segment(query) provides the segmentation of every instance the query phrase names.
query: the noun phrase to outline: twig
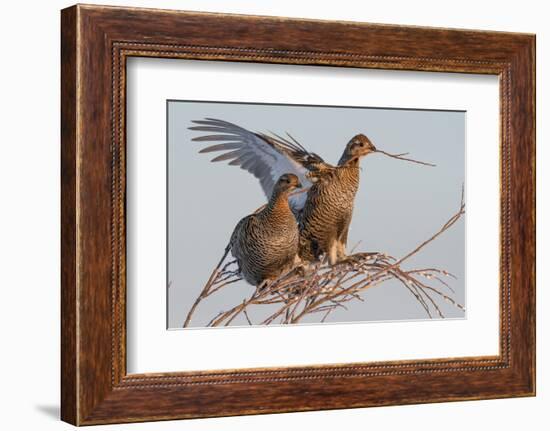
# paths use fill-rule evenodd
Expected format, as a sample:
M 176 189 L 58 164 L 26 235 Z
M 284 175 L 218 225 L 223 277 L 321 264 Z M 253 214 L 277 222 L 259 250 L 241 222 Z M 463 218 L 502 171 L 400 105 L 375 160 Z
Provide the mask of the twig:
M 200 295 L 196 299 L 189 312 L 185 320 L 183 327 L 187 327 L 191 320 L 193 314 L 198 305 L 202 299 L 208 296 L 213 282 L 220 272 L 219 269 L 222 265 L 230 250 L 230 244 L 228 244 L 225 249 L 222 257 L 212 272 Z M 224 269 L 228 266 L 226 265 Z
M 394 154 L 388 153 L 384 151 L 380 150 L 376 150 L 376 153 L 380 153 L 385 155 L 389 157 L 401 160 L 419 164 L 432 167 L 436 167 L 436 165 L 431 163 L 419 161 L 414 159 L 404 157 L 402 156 L 408 155 L 408 153 Z

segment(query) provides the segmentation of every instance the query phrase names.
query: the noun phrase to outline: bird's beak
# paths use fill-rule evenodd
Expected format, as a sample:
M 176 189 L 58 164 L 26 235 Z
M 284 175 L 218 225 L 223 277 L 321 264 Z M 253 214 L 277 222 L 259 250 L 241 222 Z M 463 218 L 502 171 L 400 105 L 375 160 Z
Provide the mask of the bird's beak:
M 299 180 L 297 184 L 296 183 L 296 188 L 302 188 L 303 186 L 301 182 Z

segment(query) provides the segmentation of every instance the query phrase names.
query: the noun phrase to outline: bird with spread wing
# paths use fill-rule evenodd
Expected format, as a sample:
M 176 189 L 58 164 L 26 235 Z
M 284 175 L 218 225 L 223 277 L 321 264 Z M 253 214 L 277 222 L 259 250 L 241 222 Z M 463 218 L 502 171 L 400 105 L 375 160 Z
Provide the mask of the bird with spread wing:
M 220 142 L 201 149 L 200 153 L 223 152 L 211 160 L 212 162 L 229 161 L 229 165 L 238 166 L 254 175 L 258 179 L 267 198 L 271 198 L 277 180 L 284 174 L 291 173 L 297 176 L 307 193 L 289 195 L 289 204 L 299 223 L 299 255 L 303 262 L 310 262 L 318 260 L 324 256 L 333 264 L 345 258 L 348 232 L 351 221 L 355 197 L 359 186 L 359 162 L 362 157 L 377 152 L 399 159 L 434 166 L 403 157 L 405 154 L 390 154 L 376 149 L 369 139 L 363 134 L 356 135 L 348 142 L 340 159 L 336 166 L 327 163 L 318 155 L 307 150 L 289 134 L 287 138 L 274 134 L 269 135 L 250 131 L 233 123 L 219 119 L 207 118 L 201 120 L 195 120 L 189 130 L 209 133 L 192 139 L 197 142 Z

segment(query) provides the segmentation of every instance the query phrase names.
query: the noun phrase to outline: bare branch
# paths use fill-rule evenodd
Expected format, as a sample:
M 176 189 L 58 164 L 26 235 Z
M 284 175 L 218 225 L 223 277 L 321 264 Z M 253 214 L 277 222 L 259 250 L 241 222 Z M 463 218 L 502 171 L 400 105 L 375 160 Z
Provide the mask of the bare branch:
M 241 313 L 249 325 L 254 324 L 248 312 L 250 307 L 271 306 L 265 316 L 257 319 L 260 325 L 297 323 L 307 316 L 315 316 L 321 313 L 320 322 L 324 322 L 337 309 L 347 310 L 345 304 L 354 301 L 364 301 L 363 293 L 373 287 L 381 285 L 391 280 L 399 282 L 415 299 L 431 319 L 433 313 L 443 318 L 443 313 L 436 299 L 439 298 L 463 311 L 463 306 L 450 296 L 444 293 L 441 289 L 447 289 L 454 294 L 454 289 L 442 278 L 447 277 L 457 278 L 445 270 L 431 267 L 407 270 L 403 269 L 403 264 L 454 225 L 465 214 L 464 193 L 463 191 L 459 209 L 445 222 L 439 230 L 399 259 L 381 252 L 358 252 L 333 265 L 323 262 L 319 262 L 289 271 L 267 285 L 255 289 L 250 296 L 242 300 L 235 306 L 219 313 L 209 322 L 207 326 L 229 326 Z M 201 300 L 242 279 L 235 261 L 225 262 L 230 250 L 228 246 L 187 316 L 184 327 L 188 327 L 192 316 Z

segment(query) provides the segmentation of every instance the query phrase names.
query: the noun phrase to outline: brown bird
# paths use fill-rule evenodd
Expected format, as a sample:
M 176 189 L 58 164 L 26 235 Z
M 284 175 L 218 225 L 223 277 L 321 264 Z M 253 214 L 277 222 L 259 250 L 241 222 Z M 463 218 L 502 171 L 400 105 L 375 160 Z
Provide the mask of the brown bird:
M 331 265 L 346 257 L 346 247 L 349 228 L 352 218 L 355 197 L 359 186 L 359 159 L 378 150 L 365 135 L 360 134 L 353 137 L 347 145 L 336 167 L 326 164 L 321 166 L 321 169 L 313 169 L 308 176 L 315 181 L 308 192 L 307 198 L 300 219 L 300 233 L 299 254 L 302 261 L 315 261 L 325 254 Z
M 364 134 L 355 135 L 347 144 L 337 166 L 327 163 L 318 155 L 308 151 L 289 134 L 287 139 L 275 134 L 269 135 L 252 132 L 232 123 L 220 119 L 208 118 L 194 121 L 190 130 L 213 133 L 193 138 L 193 141 L 206 142 L 219 141 L 223 142 L 201 149 L 201 153 L 220 151 L 225 152 L 211 160 L 214 162 L 228 160 L 230 165 L 239 166 L 257 177 L 268 199 L 272 194 L 275 182 L 283 173 L 291 172 L 295 174 L 308 192 L 294 195 L 289 197 L 290 206 L 298 221 L 300 230 L 299 255 L 305 262 L 318 260 L 324 255 L 332 265 L 345 257 L 348 232 L 352 217 L 355 196 L 359 185 L 359 161 L 362 157 L 375 152 L 399 159 L 432 166 L 434 165 L 405 158 L 403 153 L 394 155 L 378 150 Z
M 249 215 L 240 220 L 236 226 L 231 236 L 230 245 L 232 255 L 236 258 L 241 274 L 246 281 L 255 286 L 262 287 L 294 267 L 299 261 L 297 256 L 299 236 L 297 222 L 290 208 L 288 200 L 289 194 L 294 190 L 302 186 L 296 175 L 289 173 L 282 175 L 275 184 L 272 194 L 267 205 L 258 212 Z

